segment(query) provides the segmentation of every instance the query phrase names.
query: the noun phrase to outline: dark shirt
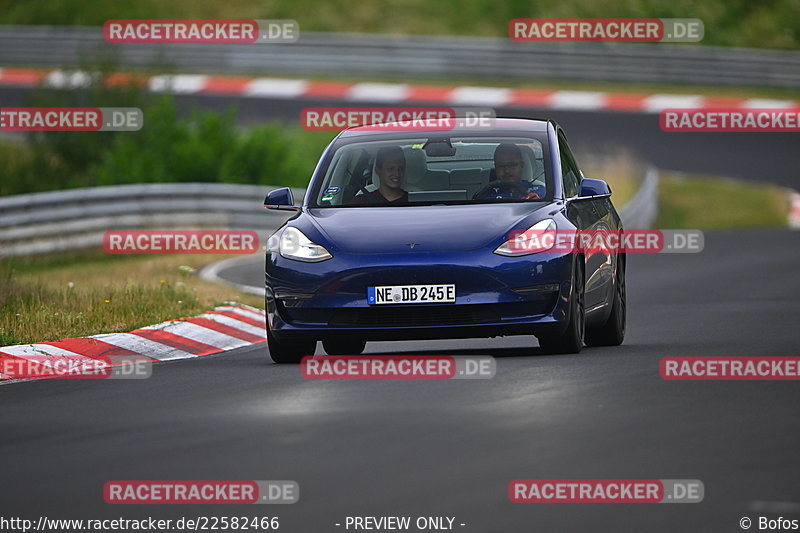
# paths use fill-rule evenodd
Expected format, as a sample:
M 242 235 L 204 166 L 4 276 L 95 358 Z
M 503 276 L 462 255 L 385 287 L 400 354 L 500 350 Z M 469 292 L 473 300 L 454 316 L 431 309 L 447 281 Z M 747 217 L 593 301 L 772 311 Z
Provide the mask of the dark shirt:
M 408 201 L 408 193 L 404 190 L 402 196 L 396 200 L 392 201 L 387 200 L 380 192 L 380 190 L 376 190 L 374 191 L 355 196 L 350 200 L 349 205 L 375 205 L 384 204 L 393 205 L 407 203 Z
M 497 186 L 487 189 L 483 194 L 481 198 L 478 198 L 477 192 L 472 199 L 505 199 L 511 198 L 516 199 L 536 200 L 544 198 L 546 192 L 544 186 L 523 180 L 514 182 L 503 182 L 498 180 Z

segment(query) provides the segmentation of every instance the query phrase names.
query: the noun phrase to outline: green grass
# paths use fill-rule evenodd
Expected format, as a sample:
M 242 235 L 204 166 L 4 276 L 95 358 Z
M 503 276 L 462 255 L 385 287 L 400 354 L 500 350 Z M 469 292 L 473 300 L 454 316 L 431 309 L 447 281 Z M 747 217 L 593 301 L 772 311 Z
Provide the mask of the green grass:
M 565 0 L 558 2 L 532 2 L 528 0 L 391 0 L 360 2 L 345 0 L 244 0 L 224 2 L 217 0 L 150 0 L 122 1 L 102 0 L 90 2 L 83 0 L 0 0 L 0 24 L 102 25 L 107 19 L 146 18 L 229 18 L 296 19 L 302 31 L 369 32 L 396 34 L 438 34 L 506 37 L 508 22 L 514 18 L 627 18 L 631 17 L 698 18 L 705 22 L 705 37 L 702 44 L 787 49 L 800 49 L 800 2 L 793 0 L 754 1 L 750 0 L 709 0 L 702 2 L 691 0 Z
M 601 154 L 593 153 L 576 153 L 580 166 L 586 177 L 598 179 L 602 179 L 608 183 L 612 191 L 612 198 L 614 205 L 620 208 L 628 202 L 637 191 L 645 172 L 645 165 L 628 152 L 621 150 L 616 152 L 606 152 Z
M 226 301 L 236 301 L 263 308 L 262 298 L 241 293 L 232 288 L 200 280 L 190 271 L 223 256 L 178 255 L 162 256 L 112 256 L 99 249 L 28 257 L 0 259 L 0 346 L 5 345 L 48 341 L 103 333 L 122 332 L 172 319 L 200 314 Z
M 707 230 L 721 229 L 787 227 L 787 218 L 790 206 L 786 189 L 762 183 L 752 183 L 729 179 L 711 178 L 699 176 L 685 176 L 673 173 L 663 173 L 660 181 L 659 202 L 659 215 L 655 225 L 657 228 L 670 229 L 690 228 Z

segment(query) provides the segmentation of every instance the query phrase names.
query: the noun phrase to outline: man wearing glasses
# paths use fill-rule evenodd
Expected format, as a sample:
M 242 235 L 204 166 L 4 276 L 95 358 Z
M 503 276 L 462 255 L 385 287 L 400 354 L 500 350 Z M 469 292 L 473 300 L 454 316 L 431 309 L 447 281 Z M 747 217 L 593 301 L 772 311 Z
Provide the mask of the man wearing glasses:
M 525 165 L 520 148 L 516 145 L 511 143 L 503 143 L 498 145 L 494 153 L 494 180 L 480 190 L 474 195 L 472 199 L 516 199 L 537 200 L 543 198 L 545 194 L 545 188 L 541 185 L 522 180 L 523 170 Z

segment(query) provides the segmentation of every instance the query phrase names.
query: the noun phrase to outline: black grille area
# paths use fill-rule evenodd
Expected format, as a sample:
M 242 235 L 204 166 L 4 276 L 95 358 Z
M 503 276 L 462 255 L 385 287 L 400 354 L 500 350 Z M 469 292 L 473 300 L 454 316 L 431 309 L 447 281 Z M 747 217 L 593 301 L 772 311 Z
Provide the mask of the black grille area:
M 350 327 L 385 327 L 440 326 L 491 323 L 500 322 L 500 316 L 495 305 L 466 305 L 464 306 L 425 306 L 403 307 L 384 307 L 343 309 L 336 312 L 329 322 L 329 326 Z

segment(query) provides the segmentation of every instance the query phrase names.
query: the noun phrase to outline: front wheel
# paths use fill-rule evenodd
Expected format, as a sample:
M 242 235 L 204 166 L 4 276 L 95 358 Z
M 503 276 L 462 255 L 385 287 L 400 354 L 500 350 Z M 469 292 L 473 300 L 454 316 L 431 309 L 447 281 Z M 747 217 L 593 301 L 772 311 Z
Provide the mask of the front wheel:
M 323 340 L 323 348 L 328 355 L 359 355 L 364 351 L 366 343 L 365 341 L 353 340 L 347 339 L 349 340 Z
M 558 337 L 539 337 L 539 345 L 545 353 L 560 354 L 573 354 L 578 353 L 582 350 L 585 325 L 584 285 L 583 266 L 580 259 L 574 268 L 570 296 L 570 320 L 564 333 Z
M 626 323 L 626 295 L 625 272 L 625 261 L 623 260 L 618 262 L 617 275 L 615 281 L 614 294 L 611 313 L 605 324 L 599 327 L 586 329 L 586 344 L 590 346 L 616 346 L 622 344 L 625 335 Z
M 276 363 L 281 364 L 299 364 L 304 356 L 313 355 L 316 349 L 316 341 L 297 341 L 293 342 L 277 341 L 268 329 L 267 334 L 268 347 L 271 359 Z

